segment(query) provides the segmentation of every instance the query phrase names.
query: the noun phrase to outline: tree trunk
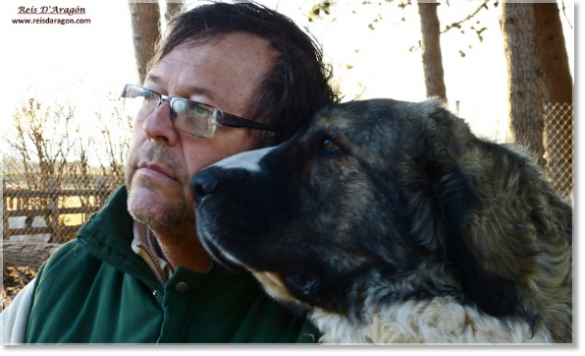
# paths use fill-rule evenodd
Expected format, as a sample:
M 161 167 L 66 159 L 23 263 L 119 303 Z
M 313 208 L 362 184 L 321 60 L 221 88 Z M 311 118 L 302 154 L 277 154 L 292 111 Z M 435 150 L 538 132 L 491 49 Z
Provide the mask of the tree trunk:
M 543 135 L 544 125 L 541 94 L 542 94 L 543 75 L 538 54 L 538 47 L 536 42 L 534 13 L 532 4 L 502 2 L 502 17 L 501 21 L 508 72 L 508 92 L 509 98 L 510 126 L 515 142 L 526 147 L 535 154 L 538 162 L 542 167 L 547 166 L 544 157 Z
M 156 43 L 160 36 L 160 9 L 158 3 L 137 3 L 129 3 L 134 39 L 135 54 L 140 84 L 144 83 L 148 63 L 154 54 Z
M 427 96 L 434 96 L 442 99 L 445 103 L 447 102 L 446 89 L 444 81 L 444 72 L 442 62 L 442 55 L 440 43 L 440 24 L 437 13 L 437 7 L 439 6 L 435 1 L 426 3 L 418 3 L 418 9 L 421 23 L 422 39 L 422 58 L 424 71 Z
M 542 64 L 544 75 L 544 86 L 545 92 L 543 96 L 545 102 L 573 104 L 573 86 L 565 40 L 561 23 L 558 7 L 556 3 L 538 3 L 533 5 L 536 23 L 536 37 L 538 46 L 538 50 Z
M 545 156 L 547 163 L 547 173 L 556 191 L 566 197 L 570 196 L 573 190 L 573 84 L 562 26 L 558 7 L 556 3 L 534 3 L 535 27 L 538 50 L 542 66 L 543 80 L 544 126 L 545 124 L 544 137 Z

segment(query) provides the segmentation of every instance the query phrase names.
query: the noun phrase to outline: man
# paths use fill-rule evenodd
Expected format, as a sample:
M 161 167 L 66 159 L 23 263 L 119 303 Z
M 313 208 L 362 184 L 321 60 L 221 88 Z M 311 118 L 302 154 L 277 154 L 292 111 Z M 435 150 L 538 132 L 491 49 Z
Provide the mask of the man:
M 317 109 L 336 101 L 336 96 L 329 85 L 330 74 L 323 65 L 320 51 L 306 34 L 284 16 L 263 7 L 248 3 L 229 4 L 215 3 L 198 7 L 175 18 L 170 24 L 167 36 L 154 59 L 144 85 L 127 85 L 123 92 L 125 110 L 135 117 L 134 133 L 126 167 L 126 184 L 113 194 L 106 206 L 92 217 L 80 231 L 77 239 L 63 246 L 41 268 L 35 280 L 25 288 L 3 314 L 5 343 L 216 343 L 314 342 L 318 336 L 316 330 L 306 321 L 283 310 L 265 295 L 250 275 L 230 273 L 212 261 L 199 242 L 195 229 L 193 200 L 187 184 L 191 176 L 206 166 L 235 153 L 277 143 L 293 135 Z

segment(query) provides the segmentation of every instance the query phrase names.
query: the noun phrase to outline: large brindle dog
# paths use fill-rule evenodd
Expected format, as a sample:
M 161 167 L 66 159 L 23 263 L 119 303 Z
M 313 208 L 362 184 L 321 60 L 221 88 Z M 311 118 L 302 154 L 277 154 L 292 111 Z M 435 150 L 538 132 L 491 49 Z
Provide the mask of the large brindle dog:
M 370 100 L 334 105 L 319 112 L 308 127 L 288 141 L 277 146 L 232 156 L 198 173 L 190 180 L 197 207 L 198 234 L 206 248 L 216 259 L 233 270 L 250 270 L 272 297 L 294 310 L 306 312 L 323 334 L 321 342 L 336 343 L 572 343 L 572 207 L 552 191 L 541 169 L 524 153 L 512 147 L 492 143 L 473 136 L 466 123 L 433 100 L 417 103 L 388 100 Z

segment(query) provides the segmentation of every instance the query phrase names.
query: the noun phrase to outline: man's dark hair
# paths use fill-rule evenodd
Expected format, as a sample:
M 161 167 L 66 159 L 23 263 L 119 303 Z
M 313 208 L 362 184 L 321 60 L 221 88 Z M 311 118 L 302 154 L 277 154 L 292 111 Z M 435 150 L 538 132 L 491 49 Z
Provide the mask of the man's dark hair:
M 166 38 L 160 43 L 150 65 L 150 69 L 175 48 L 183 43 L 196 44 L 231 33 L 238 32 L 248 33 L 268 40 L 277 53 L 273 66 L 258 88 L 248 109 L 249 119 L 262 121 L 273 126 L 275 130 L 274 134 L 255 130 L 258 134 L 257 139 L 259 147 L 278 143 L 291 137 L 307 122 L 314 112 L 320 108 L 338 101 L 337 94 L 330 85 L 332 74 L 330 67 L 324 64 L 322 51 L 315 41 L 304 32 L 289 18 L 275 11 L 254 3 L 213 3 L 196 7 L 173 18 L 169 24 Z

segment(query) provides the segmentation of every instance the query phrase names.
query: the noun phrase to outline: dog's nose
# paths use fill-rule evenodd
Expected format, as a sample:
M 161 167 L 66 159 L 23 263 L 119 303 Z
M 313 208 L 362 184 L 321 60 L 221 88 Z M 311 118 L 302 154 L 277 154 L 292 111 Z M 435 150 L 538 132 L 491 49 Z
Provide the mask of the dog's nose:
M 218 180 L 216 174 L 210 169 L 204 169 L 193 176 L 190 181 L 190 186 L 192 193 L 194 199 L 196 203 L 200 203 L 203 199 L 205 197 L 213 193 L 216 189 L 218 185 Z

